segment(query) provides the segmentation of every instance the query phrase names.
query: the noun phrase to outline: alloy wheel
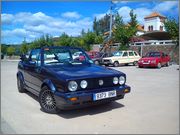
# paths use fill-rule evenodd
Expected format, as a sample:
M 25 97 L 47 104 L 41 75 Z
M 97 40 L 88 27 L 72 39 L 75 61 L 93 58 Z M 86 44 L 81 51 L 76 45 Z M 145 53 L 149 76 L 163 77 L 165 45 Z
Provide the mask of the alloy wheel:
M 50 92 L 52 91 L 46 90 L 42 92 L 40 100 L 42 101 L 40 101 L 42 106 L 42 107 L 46 112 L 50 112 L 55 111 L 56 107 L 56 103 L 52 93 Z

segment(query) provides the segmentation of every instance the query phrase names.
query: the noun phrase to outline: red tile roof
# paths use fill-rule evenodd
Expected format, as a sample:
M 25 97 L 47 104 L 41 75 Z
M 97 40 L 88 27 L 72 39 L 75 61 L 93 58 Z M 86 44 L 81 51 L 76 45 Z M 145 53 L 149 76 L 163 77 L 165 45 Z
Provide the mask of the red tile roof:
M 166 17 L 156 12 L 154 12 L 149 15 L 143 18 L 145 19 L 157 17 L 163 18 L 167 18 Z

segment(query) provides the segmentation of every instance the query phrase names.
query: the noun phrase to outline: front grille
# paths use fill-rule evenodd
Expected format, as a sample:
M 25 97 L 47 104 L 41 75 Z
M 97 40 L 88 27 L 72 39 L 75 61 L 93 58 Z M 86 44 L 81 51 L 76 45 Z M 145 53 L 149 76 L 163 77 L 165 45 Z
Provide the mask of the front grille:
M 115 85 L 113 83 L 113 77 L 106 77 L 104 78 L 97 78 L 85 79 L 88 83 L 88 85 L 86 89 L 87 91 L 87 89 L 91 90 L 95 89 L 104 88 L 116 86 L 119 84 Z M 104 84 L 103 82 L 103 85 L 100 86 L 99 84 L 99 80 L 103 80 Z M 82 80 L 79 80 L 78 82 L 79 86 L 78 84 L 79 88 L 77 89 L 82 90 L 80 86 L 80 81 Z

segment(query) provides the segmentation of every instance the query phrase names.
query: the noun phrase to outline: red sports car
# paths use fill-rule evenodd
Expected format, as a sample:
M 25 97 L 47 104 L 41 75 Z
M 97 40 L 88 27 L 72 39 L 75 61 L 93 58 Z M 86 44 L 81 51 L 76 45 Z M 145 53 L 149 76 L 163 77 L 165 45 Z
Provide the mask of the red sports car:
M 163 66 L 169 66 L 170 58 L 168 55 L 162 52 L 150 52 L 145 55 L 147 56 L 145 56 L 138 61 L 138 64 L 139 68 L 146 67 L 154 67 L 161 68 Z

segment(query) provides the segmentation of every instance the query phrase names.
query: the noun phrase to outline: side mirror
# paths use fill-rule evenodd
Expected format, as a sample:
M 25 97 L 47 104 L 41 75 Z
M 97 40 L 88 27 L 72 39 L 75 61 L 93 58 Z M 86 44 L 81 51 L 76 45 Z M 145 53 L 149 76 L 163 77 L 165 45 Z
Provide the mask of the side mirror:
M 21 54 L 23 55 L 20 55 L 20 59 L 23 61 L 27 59 L 27 58 L 25 54 Z

